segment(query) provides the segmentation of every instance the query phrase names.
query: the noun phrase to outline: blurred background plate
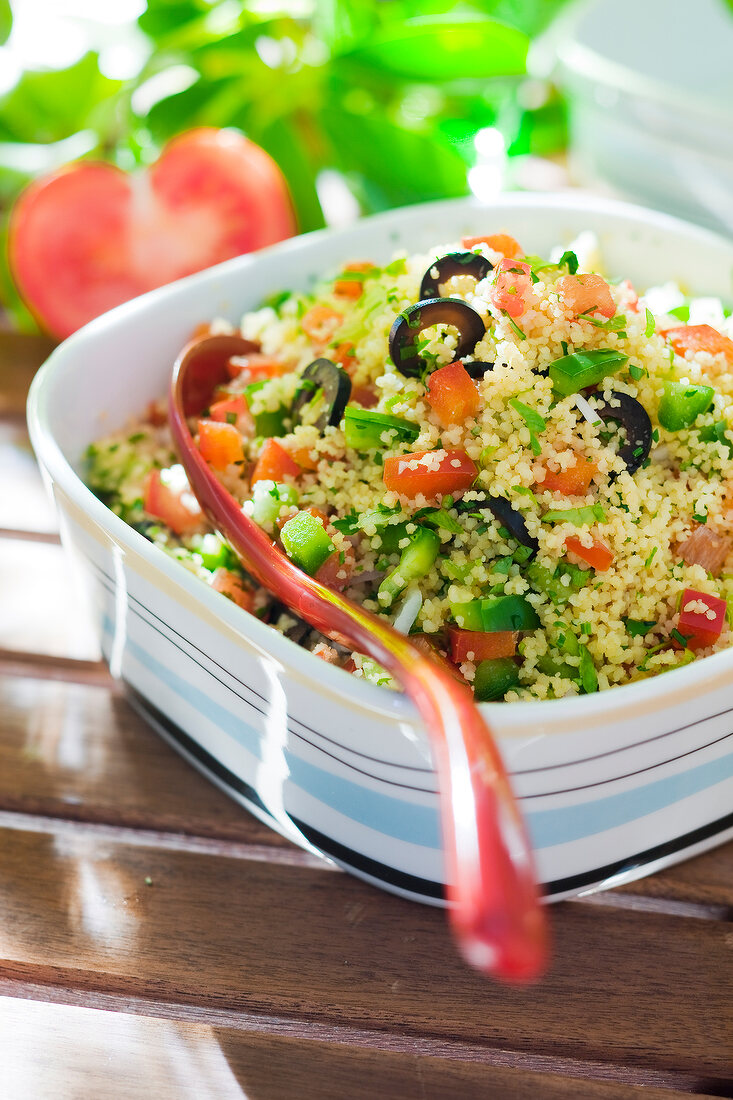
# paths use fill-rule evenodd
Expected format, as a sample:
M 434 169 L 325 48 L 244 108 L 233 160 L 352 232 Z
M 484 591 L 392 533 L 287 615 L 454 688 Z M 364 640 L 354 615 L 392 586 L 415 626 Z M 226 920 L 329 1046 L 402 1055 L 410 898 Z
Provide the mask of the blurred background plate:
M 556 59 L 555 77 L 568 96 L 572 172 L 582 184 L 611 191 L 731 234 L 733 227 L 733 21 L 726 0 L 593 0 L 574 6 L 539 47 L 538 56 L 541 67 L 552 54 Z

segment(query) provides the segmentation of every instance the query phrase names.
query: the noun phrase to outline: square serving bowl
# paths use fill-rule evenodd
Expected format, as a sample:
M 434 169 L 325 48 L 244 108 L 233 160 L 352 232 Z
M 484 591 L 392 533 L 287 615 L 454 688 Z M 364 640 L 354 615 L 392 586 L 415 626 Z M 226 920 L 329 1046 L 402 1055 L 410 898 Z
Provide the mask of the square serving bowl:
M 428 740 L 410 701 L 319 660 L 205 585 L 108 510 L 83 483 L 83 455 L 89 442 L 123 425 L 166 391 L 173 360 L 196 324 L 220 315 L 236 322 L 267 295 L 285 288 L 304 288 L 352 258 L 385 262 L 397 251 L 415 252 L 469 235 L 507 230 L 531 253 L 544 255 L 587 229 L 597 234 L 608 276 L 630 277 L 639 289 L 673 279 L 699 294 L 733 298 L 733 244 L 685 223 L 629 205 L 571 195 L 506 195 L 487 205 L 471 198 L 412 207 L 358 222 L 346 230 L 318 232 L 233 260 L 132 301 L 97 319 L 59 346 L 37 376 L 28 402 L 32 443 L 59 509 L 64 543 L 81 563 L 102 643 L 109 666 L 156 729 L 225 791 L 281 833 L 383 888 L 440 905 L 444 888 L 436 782 Z M 587 892 L 641 876 L 733 837 L 733 649 L 663 675 L 594 695 L 553 701 L 482 705 L 497 737 L 530 831 L 543 889 L 549 900 Z

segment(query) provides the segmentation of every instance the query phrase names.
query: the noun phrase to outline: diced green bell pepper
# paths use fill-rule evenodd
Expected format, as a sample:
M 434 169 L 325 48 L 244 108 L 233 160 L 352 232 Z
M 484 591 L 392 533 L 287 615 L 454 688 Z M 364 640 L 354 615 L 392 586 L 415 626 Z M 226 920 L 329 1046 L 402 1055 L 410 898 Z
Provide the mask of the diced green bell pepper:
M 505 698 L 507 691 L 519 685 L 519 668 L 511 658 L 498 658 L 483 661 L 479 663 L 476 669 L 473 685 L 475 699 L 482 701 L 494 701 Z
M 577 351 L 560 358 L 549 364 L 548 371 L 555 392 L 563 397 L 574 394 L 587 387 L 598 384 L 604 377 L 615 373 L 629 360 L 627 356 L 611 349 L 598 349 L 585 352 Z
M 440 539 L 436 532 L 427 528 L 420 528 L 413 536 L 409 546 L 404 549 L 397 567 L 383 579 L 378 591 L 378 600 L 382 606 L 389 607 L 411 581 L 418 580 L 429 572 L 435 562 L 440 546 Z
M 532 630 L 541 624 L 535 609 L 523 597 L 516 595 L 506 595 L 493 598 L 478 599 L 450 605 L 452 615 L 458 626 L 464 629 L 484 632 L 503 631 Z
M 256 413 L 252 413 L 256 435 L 268 438 L 273 437 L 280 437 L 287 433 L 284 422 L 288 411 L 286 407 L 282 406 L 275 410 L 267 410 Z M 251 409 L 251 396 L 265 386 L 268 380 L 262 380 L 248 385 L 244 388 L 244 394 Z
M 400 441 L 410 443 L 417 439 L 420 430 L 418 426 L 406 420 L 387 414 L 347 406 L 344 413 L 344 429 L 346 445 L 359 451 L 367 451 L 371 449 L 383 449 Z M 381 437 L 386 432 L 390 432 L 390 441 L 388 445 Z
M 301 511 L 284 524 L 281 533 L 283 547 L 294 562 L 312 577 L 334 551 L 335 547 L 320 521 L 309 512 Z
M 690 427 L 698 416 L 705 412 L 712 403 L 715 392 L 712 387 L 672 382 L 663 383 L 663 392 L 658 411 L 659 422 L 666 430 L 677 431 Z
M 729 456 L 733 456 L 733 443 L 727 434 L 729 427 L 727 421 L 722 420 L 700 429 L 700 440 L 704 442 L 717 442 L 723 444 L 728 450 Z

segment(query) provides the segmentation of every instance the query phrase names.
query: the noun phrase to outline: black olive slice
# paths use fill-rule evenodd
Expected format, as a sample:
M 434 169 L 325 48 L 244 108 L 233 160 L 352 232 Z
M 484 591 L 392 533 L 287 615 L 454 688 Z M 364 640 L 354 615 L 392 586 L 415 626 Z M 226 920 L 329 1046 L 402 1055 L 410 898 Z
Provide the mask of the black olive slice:
M 291 406 L 291 416 L 295 425 L 301 422 L 300 414 L 302 409 L 312 401 L 318 391 L 323 393 L 324 407 L 313 425 L 321 432 L 329 425 L 337 426 L 340 422 L 351 394 L 351 380 L 345 371 L 327 358 L 319 358 L 308 365 L 303 372 Z
M 459 299 L 447 298 L 436 298 L 422 301 L 404 310 L 394 321 L 389 336 L 390 355 L 395 366 L 400 372 L 409 377 L 419 376 L 426 364 L 416 349 L 420 334 L 424 329 L 441 324 L 455 327 L 459 333 L 459 341 L 454 353 L 454 359 L 460 359 L 471 353 L 486 331 L 485 323 L 477 312 L 471 306 Z
M 423 277 L 420 289 L 420 299 L 425 300 L 440 297 L 440 286 L 452 277 L 468 275 L 480 281 L 492 270 L 494 265 L 486 258 L 476 253 L 470 252 L 454 252 L 446 255 L 434 261 Z
M 619 455 L 625 463 L 630 474 L 636 473 L 650 453 L 652 441 L 652 426 L 649 416 L 639 401 L 625 393 L 613 391 L 610 399 L 614 401 L 613 407 L 608 400 L 597 400 L 595 410 L 603 423 L 616 422 L 622 425 L 626 433 L 626 441 L 619 449 Z
M 483 492 L 477 499 L 469 500 L 459 500 L 454 506 L 458 512 L 468 513 L 486 510 L 490 510 L 500 524 L 506 528 L 517 542 L 531 550 L 533 557 L 539 549 L 539 541 L 529 534 L 523 517 L 504 497 L 494 496 Z
M 472 379 L 477 380 L 481 379 L 488 371 L 492 370 L 495 364 L 493 362 L 475 361 L 463 361 L 463 367 Z

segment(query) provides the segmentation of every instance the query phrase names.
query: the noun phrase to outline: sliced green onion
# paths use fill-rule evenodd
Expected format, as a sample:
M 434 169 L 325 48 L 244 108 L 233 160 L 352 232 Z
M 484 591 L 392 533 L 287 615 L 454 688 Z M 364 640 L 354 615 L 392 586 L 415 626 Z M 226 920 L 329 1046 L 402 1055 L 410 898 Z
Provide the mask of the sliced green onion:
M 599 349 L 586 352 L 574 352 L 554 361 L 549 364 L 548 371 L 555 391 L 562 396 L 568 396 L 590 386 L 598 384 L 604 377 L 614 374 L 629 360 L 627 356 L 610 349 Z
M 581 684 L 585 693 L 592 693 L 598 691 L 598 679 L 597 674 L 592 657 L 587 647 L 583 646 L 580 651 L 580 663 L 579 667 Z
M 539 617 L 530 603 L 519 595 L 508 595 L 495 598 L 486 598 L 450 604 L 451 613 L 458 626 L 464 629 L 487 632 L 500 631 L 533 630 L 540 625 Z
M 545 419 L 534 409 L 526 405 L 514 398 L 508 401 L 509 405 L 518 412 L 529 429 L 534 432 L 541 432 L 545 430 L 547 425 Z
M 284 524 L 281 533 L 282 544 L 288 554 L 298 566 L 311 576 L 315 574 L 335 549 L 334 545 L 319 520 L 309 512 L 301 511 Z
M 419 528 L 408 545 L 403 551 L 398 565 L 382 582 L 378 591 L 378 599 L 381 605 L 388 606 L 402 593 L 409 583 L 426 575 L 433 566 L 440 547 L 440 539 L 437 533 L 427 528 Z
M 509 690 L 519 685 L 519 670 L 512 658 L 498 658 L 480 662 L 476 669 L 473 685 L 475 699 L 482 701 L 495 701 L 503 698 Z
M 399 441 L 410 443 L 415 441 L 421 432 L 418 426 L 406 420 L 387 414 L 347 406 L 344 413 L 344 428 L 346 445 L 361 452 L 373 449 L 382 449 Z M 382 437 L 385 432 L 390 432 L 390 441 L 386 444 Z
M 446 530 L 454 534 L 461 534 L 463 529 L 456 519 L 444 508 L 438 509 L 424 509 L 414 514 L 413 520 L 422 522 L 438 528 Z
M 659 404 L 658 417 L 660 424 L 669 431 L 677 431 L 690 427 L 698 416 L 705 412 L 711 405 L 716 391 L 712 387 L 672 382 L 663 382 L 663 395 Z
M 542 522 L 551 523 L 567 522 L 577 526 L 591 525 L 596 522 L 605 522 L 607 516 L 601 504 L 592 505 L 563 510 L 552 510 L 545 513 L 542 517 Z
M 631 637 L 645 637 L 658 623 L 654 620 L 649 621 L 643 620 L 637 620 L 630 618 L 625 618 L 624 621 L 627 631 Z

